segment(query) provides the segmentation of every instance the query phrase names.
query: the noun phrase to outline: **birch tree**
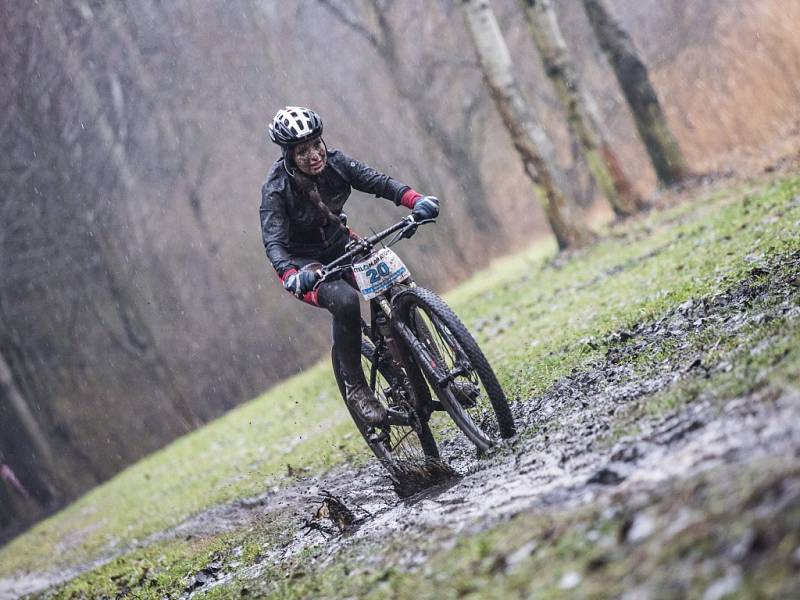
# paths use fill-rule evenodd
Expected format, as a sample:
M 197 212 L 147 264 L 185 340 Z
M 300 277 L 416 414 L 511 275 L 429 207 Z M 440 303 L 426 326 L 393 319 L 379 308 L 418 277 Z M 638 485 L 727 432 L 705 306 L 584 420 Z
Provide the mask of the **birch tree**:
M 583 225 L 572 218 L 565 196 L 556 183 L 554 168 L 546 156 L 546 149 L 550 144 L 548 137 L 535 118 L 532 109 L 523 97 L 519 85 L 513 72 L 510 54 L 493 11 L 488 0 L 461 0 L 467 24 L 479 57 L 484 77 L 501 118 L 511 136 L 513 144 L 523 162 L 526 174 L 530 177 L 560 249 L 583 246 L 594 238 L 593 234 Z
M 686 177 L 690 172 L 679 145 L 670 128 L 655 91 L 650 81 L 647 68 L 641 59 L 631 38 L 612 9 L 608 0 L 583 0 L 584 7 L 599 44 L 606 56 L 614 72 L 633 115 L 639 134 L 646 148 L 659 180 L 662 184 L 671 185 Z
M 560 29 L 551 0 L 518 0 L 527 17 L 529 29 L 542 61 L 546 75 L 553 84 L 559 101 L 566 113 L 569 126 L 576 138 L 584 155 L 592 175 L 603 191 L 617 217 L 629 216 L 642 209 L 644 204 L 626 175 L 610 142 L 610 135 L 599 116 L 596 103 L 588 91 L 581 83 Z

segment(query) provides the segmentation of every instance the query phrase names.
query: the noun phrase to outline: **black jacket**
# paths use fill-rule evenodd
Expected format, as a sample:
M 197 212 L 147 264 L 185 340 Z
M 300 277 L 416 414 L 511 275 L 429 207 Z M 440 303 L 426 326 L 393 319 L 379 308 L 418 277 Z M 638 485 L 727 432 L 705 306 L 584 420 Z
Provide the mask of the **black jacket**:
M 280 277 L 285 271 L 296 266 L 292 261 L 292 257 L 317 258 L 329 256 L 337 250 L 343 251 L 348 239 L 342 229 L 329 221 L 304 193 L 299 191 L 291 175 L 287 171 L 282 157 L 274 163 L 262 188 L 262 198 L 260 213 L 263 240 L 268 258 Z M 323 172 L 314 177 L 319 193 L 327 207 L 338 217 L 351 192 L 351 188 L 391 200 L 398 206 L 408 187 L 335 149 L 330 149 L 327 154 L 327 164 Z

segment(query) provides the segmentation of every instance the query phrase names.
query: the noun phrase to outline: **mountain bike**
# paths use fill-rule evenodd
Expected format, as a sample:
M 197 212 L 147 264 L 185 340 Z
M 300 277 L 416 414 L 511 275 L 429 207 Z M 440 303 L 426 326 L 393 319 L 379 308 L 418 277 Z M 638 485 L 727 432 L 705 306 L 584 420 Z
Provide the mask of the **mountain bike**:
M 320 268 L 318 284 L 344 277 L 369 303 L 369 323 L 362 318 L 362 367 L 370 388 L 387 409 L 387 418 L 379 425 L 369 425 L 347 403 L 344 383 L 334 347 L 332 351 L 333 370 L 342 396 L 361 435 L 396 483 L 410 462 L 441 460 L 434 432 L 431 419 L 437 411 L 444 411 L 481 453 L 489 450 L 501 439 L 515 435 L 514 421 L 505 395 L 489 363 L 471 334 L 445 302 L 433 292 L 415 284 L 408 269 L 391 247 L 402 239 L 410 238 L 418 227 L 436 220 L 416 221 L 411 215 L 368 238 L 353 237 L 341 257 Z

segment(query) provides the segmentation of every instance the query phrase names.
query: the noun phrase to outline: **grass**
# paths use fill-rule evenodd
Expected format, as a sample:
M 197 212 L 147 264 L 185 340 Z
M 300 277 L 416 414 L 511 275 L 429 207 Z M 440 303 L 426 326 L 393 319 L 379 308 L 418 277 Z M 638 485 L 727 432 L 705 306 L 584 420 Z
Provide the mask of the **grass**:
M 175 525 L 190 515 L 223 502 L 259 494 L 292 481 L 287 474 L 287 464 L 319 471 L 348 460 L 366 460 L 361 441 L 355 434 L 326 365 L 321 365 L 280 385 L 253 401 L 234 410 L 208 426 L 182 438 L 127 469 L 0 550 L 0 574 L 7 575 L 15 571 L 70 566 L 118 547 L 137 543 L 149 535 Z
M 688 299 L 711 294 L 744 278 L 755 260 L 800 249 L 797 232 L 800 221 L 800 177 L 781 181 L 750 184 L 723 191 L 613 230 L 598 245 L 563 260 L 553 260 L 554 248 L 544 243 L 516 256 L 503 259 L 446 296 L 449 302 L 477 337 L 510 397 L 525 401 L 542 393 L 557 379 L 604 355 L 611 343 L 610 334 L 664 313 Z M 368 460 L 369 454 L 348 418 L 335 387 L 328 363 L 324 362 L 132 466 L 0 550 L 0 577 L 27 570 L 62 568 L 86 561 L 115 549 L 136 547 L 153 535 L 206 508 L 292 483 L 286 464 L 319 472 L 341 463 Z M 132 551 L 116 561 L 75 581 L 72 588 L 79 594 L 141 562 L 148 567 L 146 581 L 163 573 L 164 581 L 152 586 L 154 597 L 192 569 L 202 565 L 213 552 L 231 552 L 249 538 L 242 532 L 203 541 L 165 541 Z M 484 550 L 467 548 L 463 552 L 480 572 L 490 579 L 491 569 L 474 556 L 484 553 L 494 556 L 494 537 L 483 538 Z M 259 544 L 269 544 L 279 533 L 265 525 Z M 664 411 L 675 405 L 667 396 L 659 400 Z
M 745 257 L 786 252 L 797 245 L 796 222 L 800 207 L 785 208 L 787 201 L 798 194 L 798 180 L 790 180 L 759 195 L 750 190 L 735 190 L 714 199 L 701 201 L 689 218 L 681 215 L 677 224 L 669 224 L 677 216 L 668 214 L 657 215 L 633 228 L 622 238 L 611 237 L 559 269 L 532 261 L 518 265 L 525 275 L 507 280 L 506 285 L 493 287 L 459 306 L 459 311 L 468 326 L 479 331 L 479 341 L 488 355 L 492 356 L 503 382 L 515 394 L 523 397 L 539 395 L 559 376 L 603 354 L 607 347 L 602 338 L 614 330 L 628 328 L 637 322 L 651 319 L 690 298 L 706 295 L 742 278 L 750 266 Z M 502 318 L 513 305 L 513 322 L 502 335 L 486 335 L 477 324 L 483 321 Z M 761 222 L 785 210 L 780 226 L 769 226 Z M 580 343 L 589 339 L 600 340 L 593 348 Z M 743 195 L 747 200 L 736 202 Z

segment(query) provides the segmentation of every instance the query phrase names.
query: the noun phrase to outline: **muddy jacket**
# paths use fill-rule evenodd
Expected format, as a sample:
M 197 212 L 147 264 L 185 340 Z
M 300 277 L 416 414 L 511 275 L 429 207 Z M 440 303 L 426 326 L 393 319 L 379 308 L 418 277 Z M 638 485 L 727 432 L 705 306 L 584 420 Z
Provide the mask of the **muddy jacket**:
M 292 257 L 307 258 L 321 258 L 342 251 L 347 242 L 347 237 L 340 227 L 330 222 L 312 202 L 300 191 L 287 171 L 282 158 L 274 163 L 262 188 L 262 198 L 260 213 L 263 240 L 268 258 L 280 277 L 289 269 L 296 267 Z M 343 207 L 351 192 L 351 188 L 388 199 L 399 205 L 404 193 L 410 188 L 337 150 L 331 148 L 327 154 L 327 164 L 323 172 L 314 178 L 323 201 L 336 216 L 340 215 Z

